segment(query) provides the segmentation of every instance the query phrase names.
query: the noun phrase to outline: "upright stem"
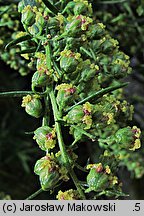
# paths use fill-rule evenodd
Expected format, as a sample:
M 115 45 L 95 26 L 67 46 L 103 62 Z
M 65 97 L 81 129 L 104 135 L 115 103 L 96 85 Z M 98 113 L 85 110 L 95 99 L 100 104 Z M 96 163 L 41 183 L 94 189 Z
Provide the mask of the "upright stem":
M 46 89 L 46 93 L 47 92 L 44 98 L 45 106 L 45 111 L 42 124 L 44 125 L 42 126 L 46 126 L 50 124 L 49 123 L 50 119 L 48 115 L 49 115 L 49 97 L 48 90 L 49 92 L 49 88 L 47 85 Z M 51 68 L 51 55 L 49 41 L 48 42 L 48 46 L 47 44 L 45 48 L 46 54 L 46 62 L 48 70 L 51 70 L 52 66 Z
M 45 126 L 49 125 L 50 120 L 50 116 L 49 111 L 50 113 L 49 106 L 49 96 L 47 93 L 46 96 L 44 98 L 45 106 L 45 110 L 43 118 L 42 125 Z
M 79 180 L 78 180 L 76 175 L 74 171 L 71 166 L 71 165 L 69 161 L 69 157 L 67 152 L 66 149 L 63 139 L 62 135 L 61 126 L 58 120 L 61 116 L 57 106 L 56 100 L 53 89 L 52 87 L 49 87 L 49 96 L 51 101 L 53 112 L 55 123 L 56 130 L 59 146 L 63 160 L 64 164 L 68 171 L 79 193 L 82 199 L 85 199 L 85 196 L 81 187 Z M 46 52 L 46 62 L 48 70 L 51 70 L 52 68 L 51 53 L 50 44 L 49 41 L 45 48 Z
M 76 187 L 82 199 L 85 199 L 85 196 L 81 187 L 79 180 L 78 180 L 76 175 L 74 171 L 71 166 L 70 162 L 69 161 L 69 157 L 67 152 L 66 149 L 63 139 L 62 135 L 61 126 L 59 122 L 58 121 L 59 117 L 59 113 L 56 102 L 55 96 L 53 90 L 49 93 L 49 94 L 52 106 L 54 117 L 56 129 L 58 141 L 60 150 L 62 155 L 63 161 Z

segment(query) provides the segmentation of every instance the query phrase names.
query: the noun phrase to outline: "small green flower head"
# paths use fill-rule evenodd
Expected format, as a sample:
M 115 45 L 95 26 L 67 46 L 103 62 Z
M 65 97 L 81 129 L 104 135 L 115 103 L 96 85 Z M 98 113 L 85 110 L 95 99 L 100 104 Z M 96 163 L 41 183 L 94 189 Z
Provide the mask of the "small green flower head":
M 83 105 L 83 109 L 84 115 L 83 120 L 82 120 L 84 124 L 86 124 L 85 128 L 83 129 L 90 129 L 92 125 L 92 114 L 91 116 L 92 110 L 92 105 L 88 102 L 87 102 Z
M 46 151 L 50 149 L 53 149 L 55 147 L 56 141 L 56 137 L 55 128 L 51 128 L 47 126 L 43 126 L 38 128 L 37 128 L 34 133 L 35 134 L 33 139 L 35 139 L 39 146 L 42 150 Z
M 39 175 L 41 186 L 43 190 L 48 190 L 53 188 L 58 182 L 60 178 L 59 169 L 59 167 L 57 163 L 56 162 L 55 158 L 53 154 L 49 154 L 47 155 L 36 162 L 34 169 L 34 172 L 38 175 Z
M 115 135 L 115 140 L 118 145 L 120 145 L 121 148 L 125 148 L 130 150 L 135 151 L 135 150 L 140 148 L 141 147 L 140 136 L 141 132 L 140 129 L 135 126 L 133 126 L 133 128 L 128 127 L 121 129 L 118 130 Z
M 95 24 L 89 25 L 88 30 L 86 33 L 87 37 L 90 39 L 98 39 L 103 36 L 103 35 L 105 32 L 105 25 L 102 23 L 99 23 Z
M 90 171 L 87 177 L 87 183 L 89 187 L 86 191 L 86 192 L 95 191 L 97 192 L 100 191 L 104 190 L 109 187 L 109 177 L 107 173 L 105 171 L 104 173 L 104 168 L 102 164 L 100 163 L 98 164 L 91 164 L 87 166 L 87 169 L 90 169 Z
M 90 169 L 90 171 L 87 177 L 87 183 L 89 187 L 86 191 L 87 192 L 93 191 L 98 192 L 102 191 L 109 188 L 113 188 L 114 185 L 118 184 L 118 178 L 112 174 L 111 170 L 109 166 L 110 165 L 102 165 L 102 163 L 97 163 L 99 164 L 89 164 L 87 167 L 87 169 Z
M 56 90 L 58 90 L 57 97 L 56 99 L 59 106 L 60 111 L 61 110 L 63 109 L 67 109 L 68 107 L 69 106 L 73 104 L 74 104 L 74 100 L 75 100 L 77 96 L 76 92 L 76 88 L 71 84 L 68 84 L 64 83 L 59 85 L 56 87 Z
M 141 134 L 141 130 L 135 126 L 133 126 L 132 130 L 133 138 L 133 142 L 131 146 L 130 145 L 130 150 L 135 151 L 135 150 L 140 148 L 141 146 L 140 136 Z
M 58 14 L 57 16 L 53 17 L 49 17 L 48 22 L 48 26 L 52 29 L 56 31 L 57 31 L 61 28 L 62 28 L 64 20 L 64 18 L 62 14 Z
M 34 36 L 40 36 L 43 30 L 43 28 L 45 24 L 45 20 L 41 12 L 40 13 L 40 8 L 36 6 L 26 5 L 28 6 L 25 6 L 21 13 L 22 13 L 22 17 L 21 19 L 24 27 L 27 32 Z
M 109 137 L 103 140 L 104 139 L 100 139 L 100 143 L 107 143 L 109 147 L 113 149 L 115 152 L 120 153 L 118 152 L 122 149 L 128 149 L 134 151 L 137 149 L 139 149 L 141 147 L 140 136 L 141 132 L 140 129 L 135 126 L 132 127 L 134 128 L 128 127 L 127 127 L 117 130 L 117 132 Z
M 32 88 L 39 87 L 44 87 L 49 83 L 50 83 L 51 80 L 50 75 L 50 71 L 46 70 L 44 72 L 41 68 L 41 70 L 35 72 L 32 77 Z
M 74 0 L 75 4 L 76 3 L 74 7 L 74 15 L 80 15 L 80 14 L 84 15 L 89 14 L 89 16 L 91 16 L 93 11 L 92 10 L 92 5 L 87 2 L 89 1 L 85 0 Z
M 75 124 L 82 123 L 82 120 L 84 116 L 83 108 L 82 105 L 79 105 L 73 108 L 73 109 L 68 112 L 68 113 L 64 118 L 64 120 L 68 121 L 66 122 L 70 124 Z
M 62 70 L 63 70 L 67 73 L 73 72 L 77 69 L 76 68 L 81 60 L 81 54 L 79 53 L 75 53 L 70 50 L 65 50 L 61 52 L 60 66 Z
M 25 107 L 25 111 L 30 115 L 34 117 L 38 118 L 42 116 L 43 110 L 42 104 L 40 100 L 39 96 L 35 95 L 34 96 L 28 95 L 26 96 L 24 96 L 22 101 L 22 105 L 20 106 Z
M 32 7 L 29 5 L 27 5 L 22 11 L 22 16 L 21 20 L 24 25 L 29 26 L 34 24 L 36 15 L 35 14 Z
M 57 196 L 55 197 L 59 200 L 78 200 L 79 199 L 79 195 L 77 191 L 72 189 L 68 190 L 64 192 L 60 191 L 62 190 L 59 191 Z
M 71 37 L 78 37 L 85 32 L 87 32 L 85 31 L 89 28 L 87 27 L 94 21 L 89 17 L 81 15 L 76 15 L 78 16 L 69 16 L 67 19 L 68 22 L 65 27 L 65 33 L 64 31 L 63 36 L 66 36 L 67 35 Z

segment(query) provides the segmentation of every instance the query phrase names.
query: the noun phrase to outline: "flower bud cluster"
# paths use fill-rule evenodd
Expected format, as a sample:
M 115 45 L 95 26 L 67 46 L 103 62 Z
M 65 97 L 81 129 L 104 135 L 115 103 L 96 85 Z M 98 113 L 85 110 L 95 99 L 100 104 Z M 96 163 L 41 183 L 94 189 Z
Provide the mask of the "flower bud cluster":
M 73 167 L 85 170 L 75 163 L 78 157 L 73 150 L 77 148 L 79 143 L 88 143 L 95 146 L 100 153 L 102 148 L 106 149 L 112 153 L 101 157 L 99 163 L 90 163 L 87 167 L 90 171 L 85 179 L 86 184 L 88 188 L 84 190 L 86 194 L 92 191 L 98 194 L 103 193 L 107 196 L 120 196 L 122 193 L 120 187 L 120 183 L 116 174 L 118 163 L 124 162 L 124 164 L 129 163 L 122 159 L 122 151 L 124 150 L 127 154 L 140 148 L 140 130 L 136 126 L 132 127 L 127 126 L 127 121 L 132 120 L 133 108 L 123 97 L 119 90 L 101 95 L 102 91 L 113 85 L 126 76 L 131 72 L 129 57 L 120 50 L 118 41 L 112 38 L 106 29 L 106 26 L 94 17 L 91 4 L 86 0 L 77 0 L 69 1 L 66 5 L 56 1 L 47 1 L 52 9 L 48 10 L 45 4 L 41 0 L 27 1 L 22 0 L 19 4 L 19 11 L 21 14 L 21 19 L 25 32 L 21 33 L 29 36 L 28 40 L 20 41 L 21 52 L 25 47 L 27 50 L 23 56 L 35 67 L 35 71 L 32 76 L 31 83 L 32 94 L 23 97 L 22 106 L 29 115 L 38 118 L 43 117 L 43 124 L 34 131 L 34 138 L 41 150 L 45 151 L 47 154 L 36 162 L 34 170 L 37 175 L 39 175 L 41 186 L 43 190 L 50 190 L 56 187 L 61 180 L 65 181 L 69 180 L 68 172 L 72 176 Z M 78 192 L 71 189 L 64 192 L 59 191 L 57 198 L 61 200 L 74 199 L 79 199 Z M 139 165 L 134 161 L 132 166 L 127 166 L 129 170 Z M 73 176 L 74 182 L 78 183 L 77 190 L 82 184 Z M 37 49 L 29 52 L 31 44 Z M 57 5 L 60 13 L 54 12 Z M 61 151 L 56 151 L 59 145 Z M 101 96 L 96 98 L 96 93 Z M 68 144 L 63 144 L 66 139 Z M 140 172 L 137 168 L 137 176 Z M 21 38 L 19 34 L 17 38 Z M 71 139 L 73 143 L 70 145 Z M 47 118 L 51 119 L 48 122 Z

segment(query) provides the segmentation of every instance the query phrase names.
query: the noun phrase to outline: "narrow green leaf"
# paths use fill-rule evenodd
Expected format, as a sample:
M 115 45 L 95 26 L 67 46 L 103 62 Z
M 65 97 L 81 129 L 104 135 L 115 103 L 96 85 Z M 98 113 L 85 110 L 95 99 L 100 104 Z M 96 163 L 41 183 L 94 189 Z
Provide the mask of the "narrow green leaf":
M 108 87 L 104 89 L 100 90 L 93 94 L 89 96 L 77 103 L 72 106 L 66 110 L 66 112 L 70 111 L 72 109 L 78 105 L 79 105 L 91 100 L 91 99 L 95 99 L 96 100 L 103 96 L 104 95 L 111 92 L 115 90 L 123 87 L 129 84 L 128 82 L 126 83 L 120 84 L 113 86 Z
M 34 53 L 36 51 L 37 47 L 33 47 L 35 48 L 31 48 L 19 51 L 19 52 L 16 53 L 18 54 L 23 54 L 30 53 Z
M 47 8 L 55 14 L 57 14 L 59 12 L 58 9 L 47 0 L 42 0 L 44 4 L 45 4 Z
M 5 49 L 9 49 L 8 48 L 13 46 L 21 42 L 31 39 L 30 35 L 26 35 L 21 37 L 20 37 L 9 42 L 5 47 Z
M 3 97 L 22 97 L 28 94 L 35 94 L 31 91 L 12 91 L 10 92 L 1 92 L 0 94 L 0 98 Z

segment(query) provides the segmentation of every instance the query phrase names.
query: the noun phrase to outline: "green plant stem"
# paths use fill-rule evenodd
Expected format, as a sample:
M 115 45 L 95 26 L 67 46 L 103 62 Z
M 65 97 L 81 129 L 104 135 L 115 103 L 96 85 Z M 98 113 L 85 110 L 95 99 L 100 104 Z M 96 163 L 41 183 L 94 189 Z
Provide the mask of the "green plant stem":
M 87 172 L 89 171 L 85 168 L 81 167 L 78 163 L 74 163 L 74 165 L 75 165 L 77 169 L 81 170 L 83 172 Z
M 46 61 L 47 67 L 50 71 L 52 67 L 51 64 L 52 66 L 51 57 L 51 53 L 49 41 L 46 43 L 48 43 L 45 48 L 46 52 Z
M 51 91 L 49 91 L 49 96 L 51 101 L 54 117 L 56 130 L 59 146 L 65 166 L 67 169 L 78 191 L 82 199 L 85 199 L 85 196 L 82 189 L 78 179 L 73 170 L 69 161 L 69 157 L 67 153 L 65 145 L 63 139 L 62 135 L 61 126 L 59 122 L 58 121 L 59 118 L 61 117 L 57 106 L 56 99 L 53 90 L 51 86 Z M 53 69 L 52 68 L 51 53 L 50 44 L 49 41 L 45 48 L 46 50 L 46 63 L 49 70 Z
M 25 199 L 27 200 L 31 200 L 37 196 L 41 193 L 43 192 L 42 188 L 40 189 Z
M 49 115 L 50 117 L 49 108 L 49 96 L 48 91 L 49 93 L 49 88 L 47 85 L 46 90 L 46 95 L 44 97 L 45 107 L 45 111 L 43 119 L 42 125 L 45 126 L 49 125 L 50 120 Z M 46 56 L 46 62 L 48 70 L 51 70 L 52 66 L 50 65 L 52 65 L 51 60 L 51 55 L 49 41 L 48 42 L 48 43 L 45 48 Z
M 72 125 L 72 127 L 79 131 L 86 136 L 93 140 L 95 140 L 95 137 L 89 133 L 82 129 L 74 125 Z M 74 145 L 74 144 L 73 143 L 73 145 Z
M 50 121 L 50 115 L 49 111 L 50 113 L 49 108 L 49 95 L 47 94 L 44 98 L 45 105 L 45 109 L 43 119 L 42 125 L 44 126 L 48 126 Z
M 84 47 L 80 47 L 80 51 L 82 51 L 83 52 L 91 58 L 93 58 L 92 54 L 86 49 Z
M 25 35 L 23 36 L 22 36 L 9 42 L 5 47 L 5 49 L 7 49 L 11 47 L 16 45 L 21 42 L 26 41 L 31 39 L 31 36 L 29 35 Z
M 65 111 L 66 112 L 70 111 L 72 109 L 78 105 L 80 105 L 86 102 L 92 100 L 90 99 L 94 99 L 96 100 L 103 96 L 104 95 L 111 92 L 115 90 L 123 87 L 129 84 L 128 82 L 126 83 L 120 84 L 113 86 L 108 87 L 104 89 L 100 90 L 93 94 L 89 96 L 77 103 L 72 106 Z
M 71 166 L 71 165 L 69 161 L 69 157 L 67 153 L 65 145 L 63 139 L 62 135 L 61 126 L 59 122 L 57 121 L 59 118 L 59 113 L 56 102 L 55 96 L 53 90 L 49 93 L 49 94 L 52 106 L 54 117 L 56 129 L 58 141 L 60 150 L 62 155 L 63 161 L 76 187 L 82 199 L 85 199 L 85 196 L 82 189 L 78 179 L 77 178 L 77 177 L 74 171 Z
M 10 92 L 2 92 L 0 93 L 0 97 L 22 97 L 28 94 L 32 95 L 33 94 L 35 93 L 31 91 L 12 91 Z

